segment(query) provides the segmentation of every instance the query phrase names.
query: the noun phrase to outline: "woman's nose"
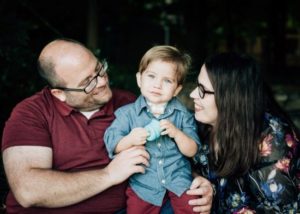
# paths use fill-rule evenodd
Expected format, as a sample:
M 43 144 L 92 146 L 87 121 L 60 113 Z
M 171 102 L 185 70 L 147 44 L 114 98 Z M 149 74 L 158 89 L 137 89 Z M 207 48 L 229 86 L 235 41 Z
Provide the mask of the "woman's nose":
M 190 97 L 193 98 L 197 98 L 198 97 L 197 88 L 197 87 L 190 93 Z

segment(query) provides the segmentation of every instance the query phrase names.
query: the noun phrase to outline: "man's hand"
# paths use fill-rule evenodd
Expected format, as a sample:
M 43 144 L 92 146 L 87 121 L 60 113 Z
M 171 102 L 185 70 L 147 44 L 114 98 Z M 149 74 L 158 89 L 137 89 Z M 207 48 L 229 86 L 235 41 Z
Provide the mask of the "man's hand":
M 120 183 L 124 181 L 133 174 L 136 173 L 144 173 L 145 171 L 145 167 L 149 165 L 149 161 L 148 161 L 150 157 L 143 146 L 135 146 L 121 152 L 115 156 L 115 157 L 106 168 L 106 170 L 114 185 Z
M 206 179 L 200 176 L 196 176 L 191 185 L 189 190 L 187 192 L 188 195 L 197 195 L 200 197 L 197 199 L 193 199 L 189 201 L 190 205 L 194 206 L 193 210 L 194 212 L 198 212 L 202 214 L 209 214 L 212 206 L 213 194 L 213 189 L 210 182 Z

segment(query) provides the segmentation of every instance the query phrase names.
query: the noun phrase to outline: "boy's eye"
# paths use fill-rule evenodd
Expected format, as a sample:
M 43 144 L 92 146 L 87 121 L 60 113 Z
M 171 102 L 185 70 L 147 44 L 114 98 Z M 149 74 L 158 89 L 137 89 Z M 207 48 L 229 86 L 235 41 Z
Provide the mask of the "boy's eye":
M 172 80 L 166 79 L 163 81 L 166 83 L 172 83 Z
M 147 76 L 151 78 L 155 78 L 156 77 L 152 74 L 148 74 Z

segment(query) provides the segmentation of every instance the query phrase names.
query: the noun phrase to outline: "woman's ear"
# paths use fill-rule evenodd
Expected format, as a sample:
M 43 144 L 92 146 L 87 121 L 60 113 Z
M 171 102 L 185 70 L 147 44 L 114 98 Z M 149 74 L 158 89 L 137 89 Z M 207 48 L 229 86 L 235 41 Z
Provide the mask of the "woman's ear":
M 66 96 L 64 92 L 65 91 L 63 91 L 59 89 L 51 89 L 51 94 L 60 100 L 60 101 L 65 102 L 66 98 Z
M 141 73 L 139 72 L 136 73 L 136 78 L 138 86 L 141 87 Z
M 178 85 L 178 86 L 175 91 L 173 96 L 175 96 L 173 97 L 177 96 L 182 89 L 182 85 Z

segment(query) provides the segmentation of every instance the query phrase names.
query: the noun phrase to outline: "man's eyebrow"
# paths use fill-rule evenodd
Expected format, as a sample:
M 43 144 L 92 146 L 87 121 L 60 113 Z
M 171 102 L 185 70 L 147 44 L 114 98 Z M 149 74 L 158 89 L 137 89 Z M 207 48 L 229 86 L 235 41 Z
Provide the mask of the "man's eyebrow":
M 98 60 L 97 63 L 95 67 L 95 71 L 96 73 L 99 69 L 100 68 L 103 66 L 100 66 L 100 62 Z
M 89 82 L 90 78 L 94 76 L 90 75 L 88 76 L 79 83 L 79 86 L 82 86 Z M 100 64 L 98 60 L 97 63 L 94 70 L 96 71 L 94 72 L 96 72 Z

